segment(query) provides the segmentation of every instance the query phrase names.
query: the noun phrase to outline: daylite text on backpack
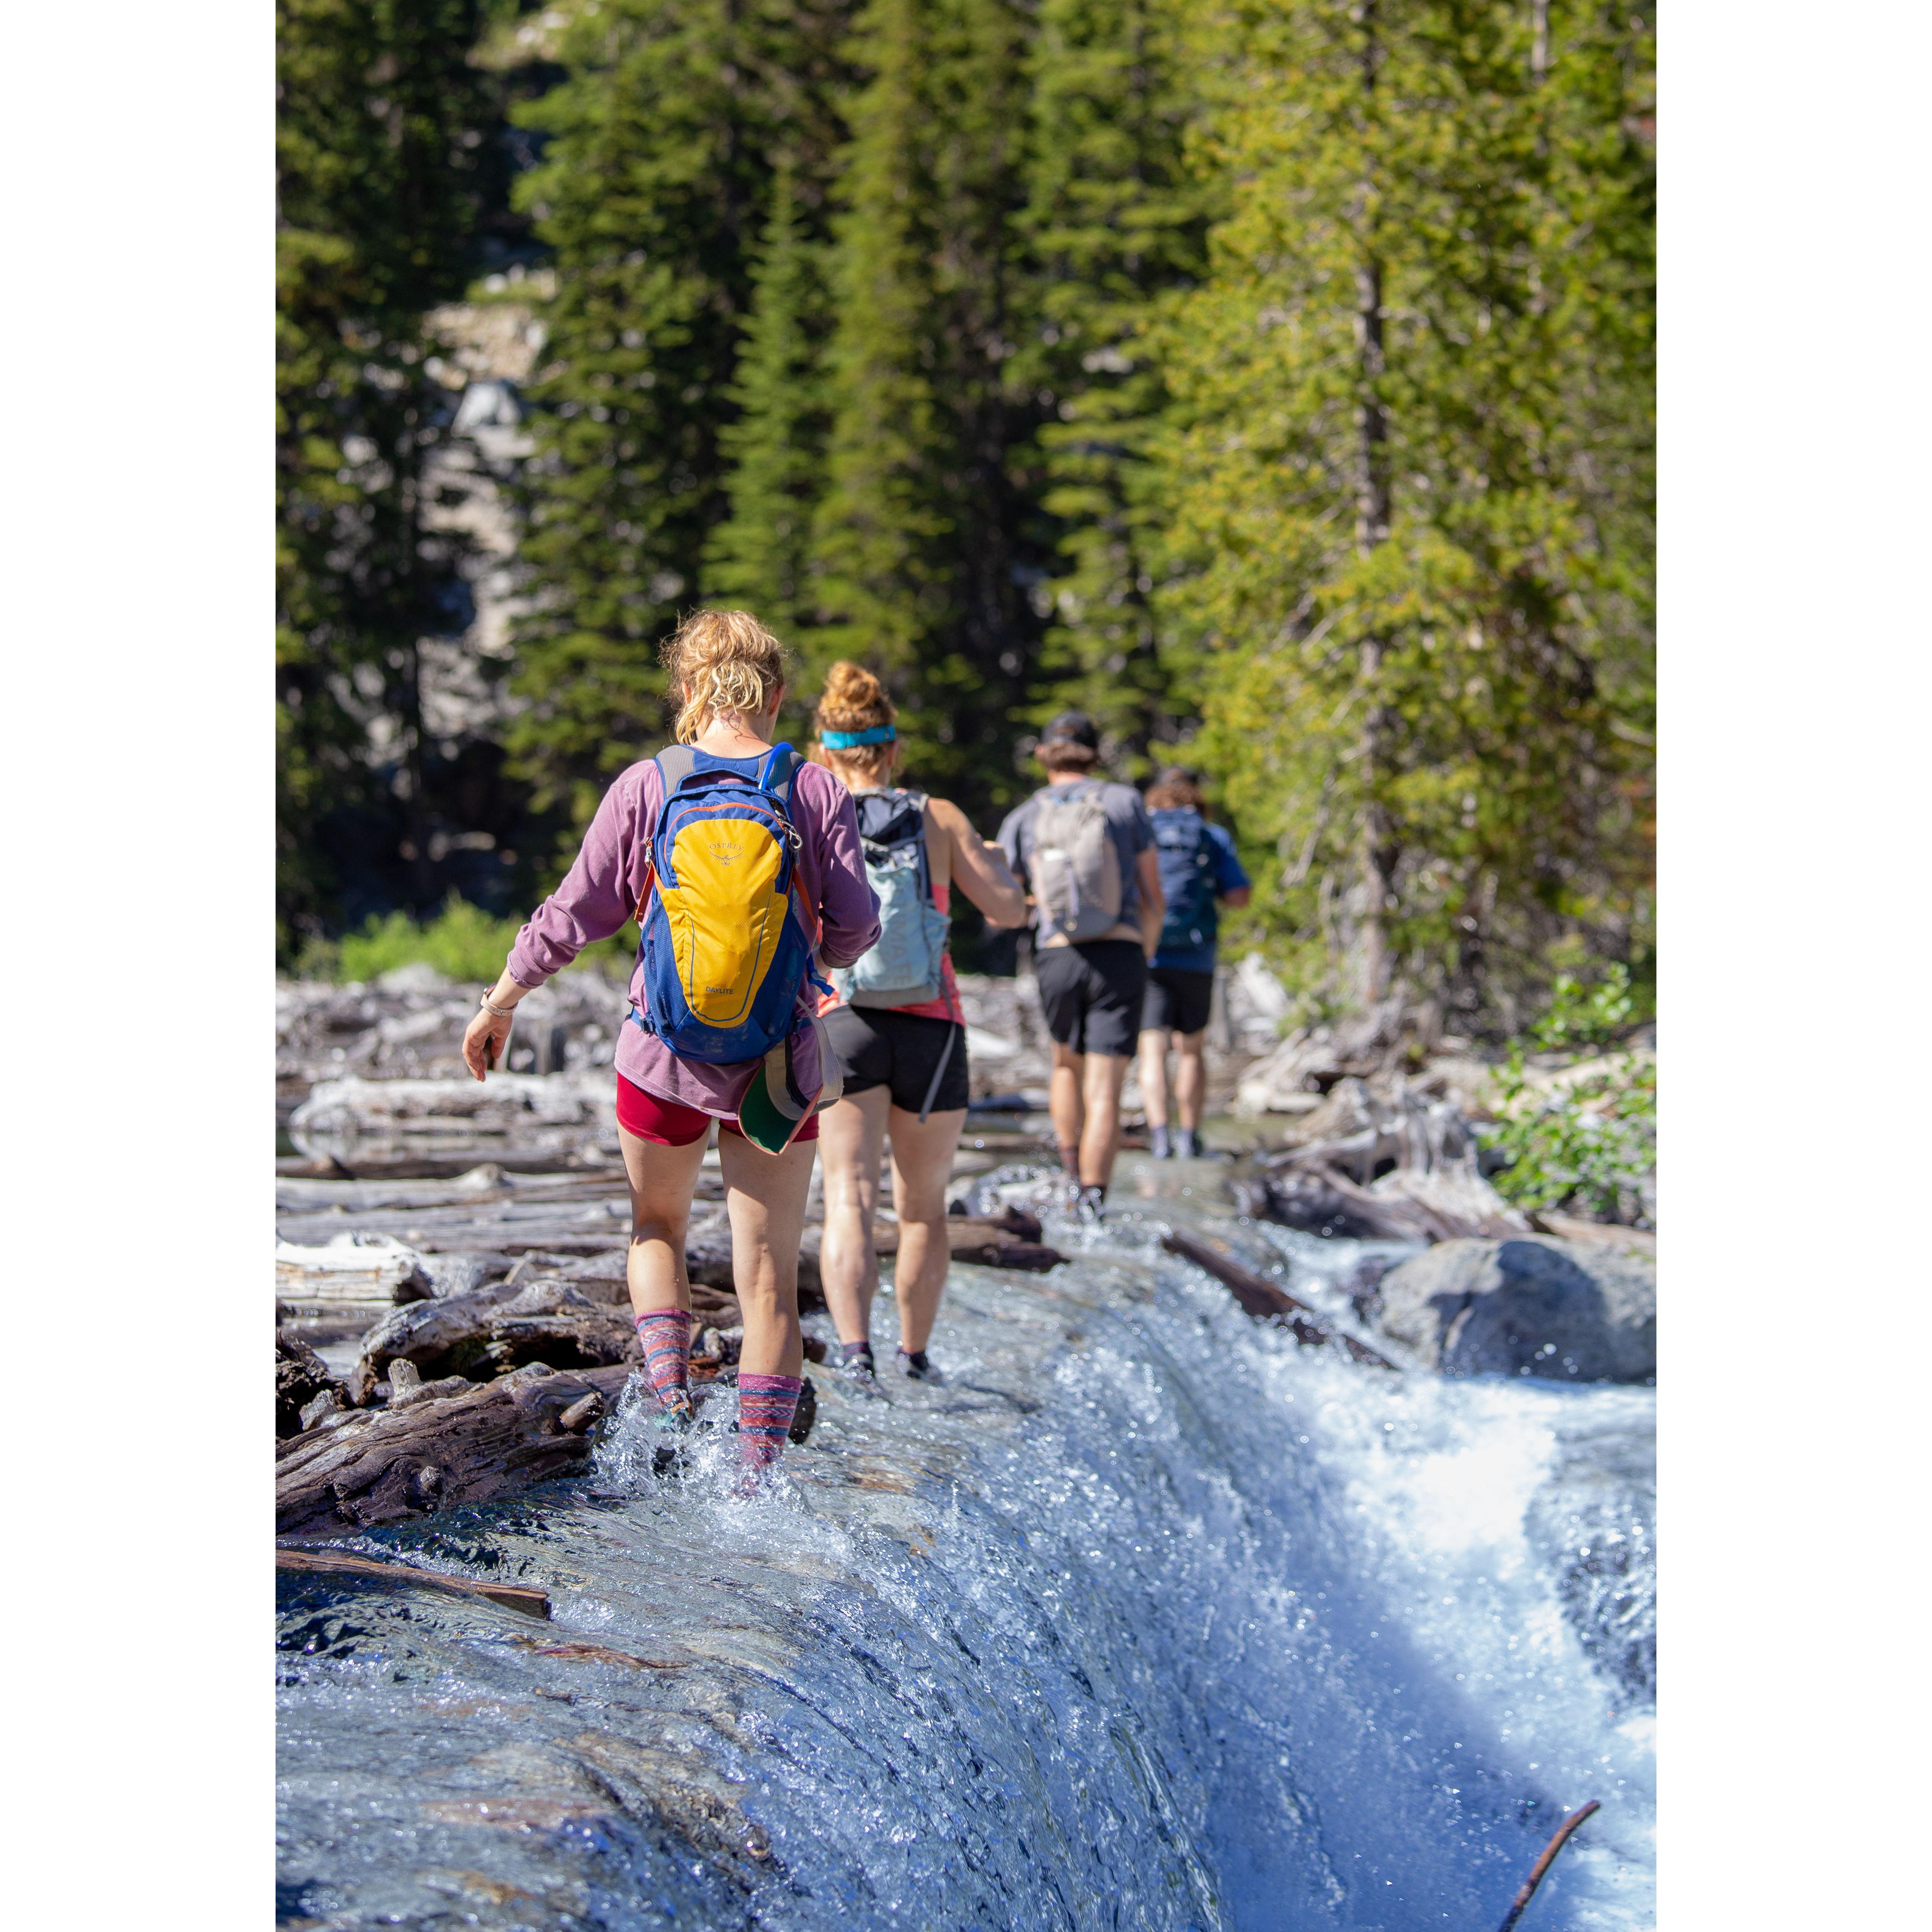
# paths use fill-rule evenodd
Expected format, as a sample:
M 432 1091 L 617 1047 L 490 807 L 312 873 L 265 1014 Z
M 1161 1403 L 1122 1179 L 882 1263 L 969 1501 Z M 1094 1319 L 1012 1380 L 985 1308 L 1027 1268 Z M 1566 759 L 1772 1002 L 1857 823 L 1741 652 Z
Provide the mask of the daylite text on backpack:
M 1101 938 L 1120 923 L 1123 882 L 1117 844 L 1110 832 L 1099 783 L 1083 782 L 1050 788 L 1042 794 L 1033 824 L 1033 843 L 1028 862 L 1036 898 L 1054 932 L 1078 943 Z
M 841 998 L 851 1006 L 890 1008 L 921 1004 L 942 997 L 949 922 L 934 906 L 926 836 L 924 794 L 901 788 L 854 794 L 867 879 L 879 902 L 881 936 L 877 944 L 850 968 L 836 970 L 831 976 Z
M 651 842 L 652 874 L 638 915 L 646 1010 L 636 1020 L 680 1057 L 715 1064 L 760 1059 L 790 1032 L 818 937 L 818 920 L 795 886 L 795 860 L 800 842 L 790 812 L 793 784 L 803 760 L 787 744 L 769 753 L 752 782 L 690 746 L 674 746 L 656 758 L 664 793 Z
M 1159 943 L 1160 950 L 1190 950 L 1214 942 L 1218 930 L 1215 866 L 1204 820 L 1198 812 L 1185 807 L 1157 809 L 1150 813 L 1166 912 Z

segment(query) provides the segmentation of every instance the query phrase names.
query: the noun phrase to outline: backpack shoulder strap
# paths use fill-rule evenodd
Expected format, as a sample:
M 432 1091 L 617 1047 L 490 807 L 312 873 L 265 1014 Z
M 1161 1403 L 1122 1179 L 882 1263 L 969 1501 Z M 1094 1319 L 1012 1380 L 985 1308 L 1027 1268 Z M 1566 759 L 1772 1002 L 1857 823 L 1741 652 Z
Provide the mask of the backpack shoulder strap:
M 679 743 L 665 748 L 653 760 L 658 768 L 662 778 L 664 802 L 668 803 L 682 782 L 695 770 L 697 754 L 694 746 Z

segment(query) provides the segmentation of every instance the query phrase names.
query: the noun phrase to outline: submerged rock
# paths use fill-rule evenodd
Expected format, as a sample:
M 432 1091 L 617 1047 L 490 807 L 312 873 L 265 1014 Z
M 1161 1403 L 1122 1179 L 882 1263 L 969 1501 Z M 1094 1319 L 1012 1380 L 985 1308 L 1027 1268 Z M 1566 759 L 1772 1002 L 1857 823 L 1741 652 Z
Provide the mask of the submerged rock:
M 1449 1374 L 1529 1374 L 1553 1379 L 1627 1382 L 1650 1381 L 1655 1374 L 1656 1291 L 1654 1260 L 1634 1248 L 1541 1237 L 1508 1239 L 1460 1239 L 1443 1242 L 1392 1269 L 1378 1285 L 1372 1312 L 1382 1331 L 1415 1351 L 1427 1364 Z

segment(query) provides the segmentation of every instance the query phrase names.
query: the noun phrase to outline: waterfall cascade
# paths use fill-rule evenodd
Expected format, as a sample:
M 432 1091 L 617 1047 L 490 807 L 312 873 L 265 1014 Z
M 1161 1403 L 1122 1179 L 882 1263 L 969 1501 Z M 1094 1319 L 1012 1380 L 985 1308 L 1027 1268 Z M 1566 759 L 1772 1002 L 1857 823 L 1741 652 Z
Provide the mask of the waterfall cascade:
M 1124 1166 L 1122 1198 L 1103 1231 L 1049 1224 L 1073 1263 L 1042 1277 L 956 1267 L 933 1349 L 946 1378 L 865 1400 L 820 1370 L 820 1421 L 772 1498 L 749 1507 L 728 1501 L 729 1438 L 702 1432 L 683 1474 L 653 1474 L 654 1427 L 635 1407 L 610 1424 L 591 1478 L 347 1544 L 437 1567 L 543 1584 L 555 1606 L 547 1626 L 487 1605 L 285 1578 L 280 1618 L 281 1919 L 287 1925 L 527 1928 L 1108 1928 L 1490 1932 L 1562 1814 L 1602 1800 L 1525 1916 L 1526 1932 L 1652 1925 L 1652 1392 L 1369 1371 L 1249 1320 L 1216 1283 L 1158 1247 L 1163 1220 L 1215 1232 L 1346 1326 L 1362 1247 L 1232 1220 L 1203 1165 Z

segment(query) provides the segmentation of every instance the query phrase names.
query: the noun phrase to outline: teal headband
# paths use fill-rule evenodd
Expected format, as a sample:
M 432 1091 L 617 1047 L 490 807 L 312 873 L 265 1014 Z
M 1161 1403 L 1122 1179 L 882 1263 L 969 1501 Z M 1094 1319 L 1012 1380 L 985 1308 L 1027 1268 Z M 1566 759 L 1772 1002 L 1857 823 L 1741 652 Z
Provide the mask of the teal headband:
M 828 749 L 844 749 L 892 742 L 896 737 L 896 728 L 892 724 L 884 724 L 855 732 L 822 731 L 820 741 Z

